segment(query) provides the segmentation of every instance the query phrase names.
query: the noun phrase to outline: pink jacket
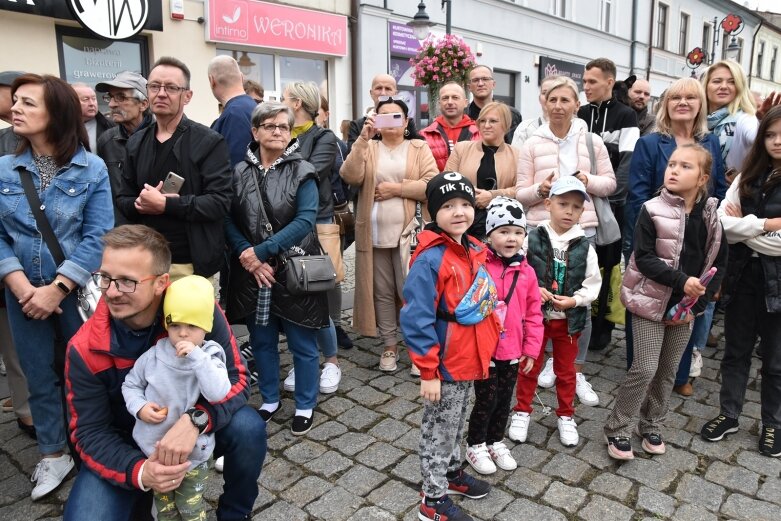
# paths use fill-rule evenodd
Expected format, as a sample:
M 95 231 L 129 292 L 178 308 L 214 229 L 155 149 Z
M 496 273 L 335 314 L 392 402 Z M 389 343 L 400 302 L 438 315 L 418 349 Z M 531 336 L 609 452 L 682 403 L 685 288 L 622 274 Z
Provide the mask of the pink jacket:
M 513 262 L 508 266 L 489 248 L 486 267 L 497 288 L 497 295 L 500 300 L 504 299 L 512 285 L 514 274 L 518 272 L 518 279 L 508 304 L 503 326 L 503 330 L 493 357 L 496 360 L 513 360 L 523 355 L 534 359 L 538 357 L 541 349 L 544 331 L 540 294 L 535 273 L 524 257 L 520 262 Z
M 528 224 L 536 226 L 542 221 L 551 218 L 544 205 L 544 199 L 537 196 L 537 188 L 551 172 L 556 172 L 553 181 L 559 178 L 559 139 L 554 136 L 547 123 L 540 126 L 524 144 L 519 155 L 516 189 L 516 197 L 523 205 L 526 211 Z M 616 180 L 607 150 L 601 138 L 594 133 L 593 138 L 596 169 L 597 173 L 591 173 L 591 164 L 586 142 L 586 123 L 576 117 L 573 121 L 569 139 L 577 139 L 577 168 L 588 176 L 587 193 L 599 196 L 610 196 L 616 189 Z M 594 228 L 599 224 L 592 202 L 586 201 L 584 211 L 579 222 L 582 228 Z

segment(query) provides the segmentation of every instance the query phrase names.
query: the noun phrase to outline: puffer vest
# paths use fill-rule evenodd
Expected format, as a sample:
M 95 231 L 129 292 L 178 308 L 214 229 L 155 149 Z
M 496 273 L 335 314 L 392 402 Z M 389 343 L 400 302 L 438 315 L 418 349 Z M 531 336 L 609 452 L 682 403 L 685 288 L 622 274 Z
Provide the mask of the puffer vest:
M 674 269 L 678 269 L 683 245 L 686 225 L 685 201 L 663 188 L 660 195 L 643 204 L 654 224 L 656 232 L 656 254 L 665 264 Z M 662 321 L 674 288 L 655 282 L 641 273 L 637 265 L 634 254 L 632 254 L 625 272 L 620 294 L 621 300 L 629 312 L 652 321 Z M 703 208 L 703 220 L 707 228 L 706 249 L 707 253 L 702 274 L 708 271 L 714 263 L 720 248 L 722 234 L 717 213 L 718 199 L 709 197 Z
M 769 175 L 765 175 L 754 183 L 751 197 L 741 197 L 740 202 L 743 215 L 753 214 L 761 218 L 772 218 L 781 217 L 781 183 L 776 183 L 772 186 L 765 185 Z M 727 273 L 723 283 L 722 300 L 726 306 L 740 281 L 742 274 L 754 251 L 743 242 L 730 245 Z M 768 312 L 775 313 L 781 312 L 781 257 L 765 255 L 757 252 L 763 268 L 765 282 L 765 301 Z
M 233 220 L 251 244 L 259 244 L 269 236 L 263 226 L 259 206 L 261 202 L 275 234 L 292 221 L 296 214 L 296 195 L 299 185 L 310 179 L 317 181 L 316 170 L 297 153 L 298 145 L 294 140 L 278 163 L 264 175 L 257 157 L 259 153 L 257 144 L 253 144 L 248 148 L 246 160 L 235 167 L 233 175 L 234 201 L 231 212 Z M 282 259 L 276 259 L 275 282 L 272 287 L 271 313 L 299 325 L 310 328 L 321 328 L 328 324 L 328 314 L 327 297 L 325 293 L 309 295 L 291 295 L 285 287 L 286 267 Z M 228 318 L 233 323 L 255 312 L 258 296 L 258 286 L 252 274 L 246 271 L 236 257 L 231 256 L 230 287 L 227 310 Z M 297 245 L 296 250 L 300 249 L 307 254 L 320 254 L 320 247 L 314 229 Z M 252 176 L 257 176 L 262 196 L 258 194 Z
M 529 233 L 528 240 L 527 260 L 534 270 L 540 287 L 544 287 L 550 291 L 554 280 L 552 271 L 553 261 L 553 249 L 547 230 L 543 227 L 537 227 Z M 570 241 L 567 249 L 566 274 L 564 285 L 559 294 L 571 297 L 581 287 L 585 278 L 589 246 L 589 241 L 582 236 Z M 576 306 L 565 311 L 568 325 L 568 333 L 572 335 L 584 330 L 587 314 L 590 310 L 590 306 Z

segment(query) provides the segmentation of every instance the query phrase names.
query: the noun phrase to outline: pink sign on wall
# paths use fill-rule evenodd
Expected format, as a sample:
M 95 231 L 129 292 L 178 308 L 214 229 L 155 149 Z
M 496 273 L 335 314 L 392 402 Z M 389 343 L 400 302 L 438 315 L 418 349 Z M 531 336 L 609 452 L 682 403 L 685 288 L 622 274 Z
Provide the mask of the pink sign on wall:
M 222 42 L 339 56 L 346 56 L 348 36 L 347 27 L 347 17 L 299 8 L 291 7 L 254 0 L 208 0 L 208 13 L 207 40 L 215 42 Z

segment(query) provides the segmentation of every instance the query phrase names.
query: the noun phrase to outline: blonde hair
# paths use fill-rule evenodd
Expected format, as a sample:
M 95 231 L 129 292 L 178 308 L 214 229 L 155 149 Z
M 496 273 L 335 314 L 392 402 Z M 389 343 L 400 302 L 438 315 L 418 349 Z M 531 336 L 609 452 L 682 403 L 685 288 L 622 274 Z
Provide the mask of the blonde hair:
M 505 132 L 510 128 L 512 119 L 510 110 L 504 103 L 495 101 L 487 104 L 480 110 L 477 121 L 478 124 L 485 119 L 487 113 L 491 111 L 497 111 L 501 121 L 504 126 Z
M 717 68 L 722 67 L 727 68 L 733 77 L 736 91 L 736 95 L 733 101 L 727 105 L 729 114 L 735 114 L 739 109 L 749 115 L 754 115 L 756 112 L 756 108 L 748 87 L 746 76 L 743 70 L 738 63 L 731 60 L 722 60 L 710 66 L 702 77 L 702 85 L 706 90 L 709 81 Z
M 677 147 L 670 156 L 674 155 L 676 151 L 681 150 L 690 149 L 696 152 L 700 159 L 698 163 L 700 170 L 700 176 L 705 175 L 709 177 L 708 181 L 699 187 L 697 200 L 700 200 L 709 196 L 709 188 L 711 181 L 711 177 L 713 162 L 713 157 L 709 150 L 697 143 L 685 144 Z
M 312 120 L 316 119 L 320 107 L 321 95 L 318 87 L 315 82 L 303 82 L 299 81 L 287 84 L 285 87 L 291 97 L 299 99 L 305 112 L 310 115 Z
M 556 89 L 562 87 L 567 87 L 571 89 L 574 95 L 576 102 L 579 98 L 579 91 L 577 85 L 571 78 L 563 76 L 555 76 L 550 83 L 550 86 L 546 95 L 546 101 L 552 92 Z M 547 77 L 543 82 L 548 80 Z
M 668 106 L 668 102 L 670 98 L 677 95 L 696 94 L 700 101 L 700 107 L 699 111 L 695 117 L 693 132 L 694 137 L 700 138 L 708 133 L 707 122 L 707 101 L 703 85 L 695 79 L 690 77 L 675 80 L 665 92 L 660 104 L 656 119 L 656 131 L 665 135 L 672 136 L 672 123 L 669 112 Z

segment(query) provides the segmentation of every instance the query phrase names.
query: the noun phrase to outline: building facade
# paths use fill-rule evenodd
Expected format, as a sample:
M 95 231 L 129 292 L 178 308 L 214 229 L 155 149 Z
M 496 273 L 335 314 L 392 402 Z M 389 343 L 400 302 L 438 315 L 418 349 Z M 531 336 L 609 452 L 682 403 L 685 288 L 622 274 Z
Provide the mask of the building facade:
M 773 92 L 781 92 L 781 55 L 781 15 L 769 13 L 760 13 L 763 19 L 754 37 L 754 52 L 750 68 L 749 85 L 751 90 L 763 97 Z

